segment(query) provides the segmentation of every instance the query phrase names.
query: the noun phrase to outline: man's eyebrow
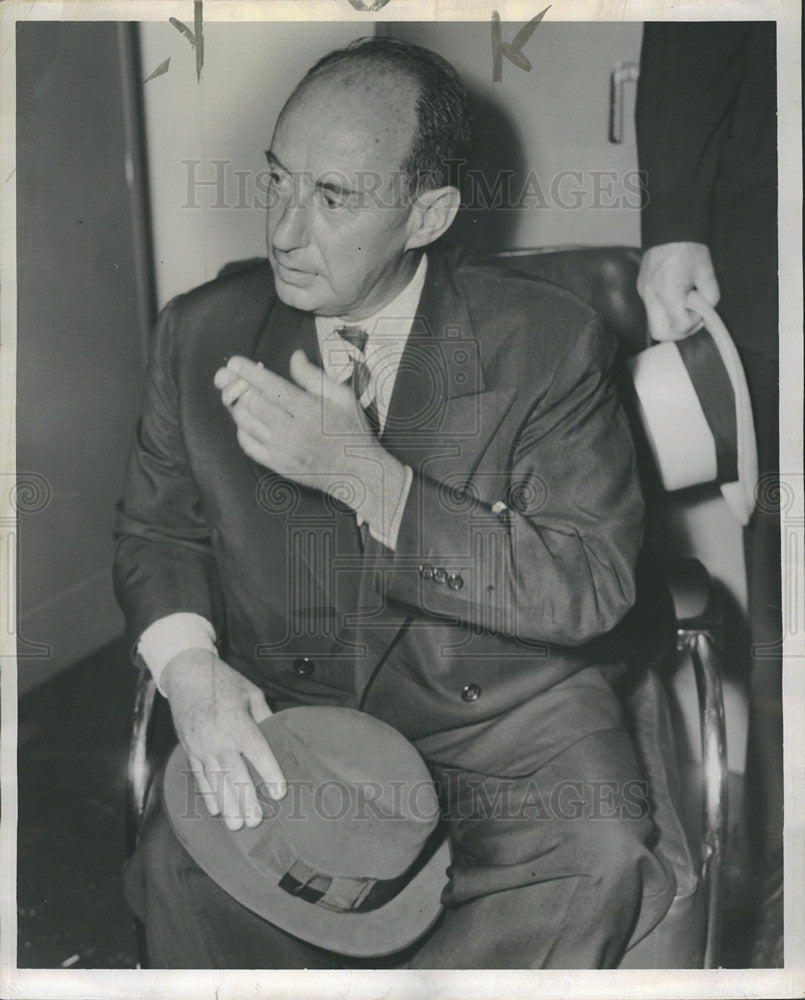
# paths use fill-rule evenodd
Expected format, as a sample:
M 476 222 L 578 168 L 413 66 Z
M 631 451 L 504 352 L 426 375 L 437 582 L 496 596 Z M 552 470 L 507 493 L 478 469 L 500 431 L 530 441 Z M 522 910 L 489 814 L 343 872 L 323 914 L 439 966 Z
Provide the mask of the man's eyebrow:
M 326 191 L 341 196 L 346 196 L 358 193 L 356 190 L 349 187 L 346 187 L 334 181 L 325 181 L 317 181 L 315 185 L 317 189 Z
M 266 149 L 265 154 L 266 158 L 269 164 L 275 165 L 279 168 L 286 173 L 291 173 L 287 169 L 276 156 L 271 149 Z
M 358 190 L 340 184 L 333 180 L 323 180 L 316 182 L 316 189 L 323 190 L 341 196 L 347 196 L 359 193 Z M 281 162 L 272 151 L 269 149 L 264 151 L 268 163 L 275 165 L 285 173 L 292 173 Z

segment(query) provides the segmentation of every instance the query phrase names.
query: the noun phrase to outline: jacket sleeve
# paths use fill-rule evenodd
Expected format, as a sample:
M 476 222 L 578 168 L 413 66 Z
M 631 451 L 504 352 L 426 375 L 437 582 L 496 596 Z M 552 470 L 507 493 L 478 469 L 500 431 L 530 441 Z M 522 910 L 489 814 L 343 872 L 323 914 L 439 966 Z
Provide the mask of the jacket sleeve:
M 644 205 L 641 213 L 642 243 L 644 248 L 670 242 L 689 241 L 710 244 L 711 201 L 718 174 L 721 155 L 744 74 L 749 28 L 739 23 L 711 22 L 661 22 L 645 24 L 635 111 L 638 162 L 644 185 Z
M 614 627 L 635 601 L 634 567 L 642 538 L 643 503 L 638 484 L 632 437 L 610 375 L 614 349 L 596 321 L 591 322 L 556 366 L 546 394 L 534 402 L 510 445 L 510 461 L 499 479 L 499 501 L 482 500 L 472 480 L 464 491 L 454 491 L 423 475 L 415 474 L 392 557 L 378 566 L 375 587 L 387 597 L 430 615 L 438 615 L 525 640 L 577 645 Z
M 174 612 L 195 612 L 217 625 L 217 579 L 208 528 L 187 456 L 179 417 L 179 392 L 176 374 L 176 343 L 182 302 L 179 298 L 166 305 L 153 330 L 143 405 L 115 523 L 115 554 L 113 572 L 115 591 L 126 618 L 128 636 L 134 645 L 144 630 L 156 620 Z

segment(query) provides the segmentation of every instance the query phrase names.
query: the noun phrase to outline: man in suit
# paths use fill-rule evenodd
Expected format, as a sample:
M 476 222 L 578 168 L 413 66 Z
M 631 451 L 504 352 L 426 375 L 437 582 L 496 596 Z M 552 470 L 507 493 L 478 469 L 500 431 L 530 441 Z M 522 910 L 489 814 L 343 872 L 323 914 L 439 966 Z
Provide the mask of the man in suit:
M 442 918 L 427 938 L 389 963 L 414 967 L 610 967 L 660 920 L 674 896 L 673 875 L 652 849 L 653 825 L 633 793 L 642 776 L 594 642 L 619 623 L 634 601 L 634 567 L 643 527 L 631 437 L 609 375 L 614 349 L 588 308 L 560 290 L 440 245 L 460 202 L 450 168 L 465 157 L 471 128 L 467 95 L 454 69 L 432 52 L 392 39 L 371 39 L 326 56 L 301 81 L 279 116 L 268 155 L 272 179 L 266 227 L 269 264 L 236 271 L 173 301 L 157 322 L 144 407 L 117 527 L 116 587 L 137 650 L 156 676 L 208 806 L 233 829 L 262 822 L 247 763 L 279 798 L 285 780 L 256 724 L 270 712 L 301 703 L 353 706 L 389 722 L 417 746 L 436 780 L 453 855 Z M 129 898 L 146 923 L 151 962 L 164 966 L 329 967 L 348 962 L 294 938 L 238 906 L 192 863 L 158 809 L 150 816 L 128 874 Z
M 775 23 L 659 22 L 645 25 L 636 110 L 638 156 L 648 195 L 641 216 L 644 253 L 637 285 L 646 304 L 651 334 L 659 340 L 680 338 L 689 330 L 693 319 L 685 308 L 685 297 L 694 287 L 719 310 L 736 343 L 746 375 L 755 421 L 759 469 L 758 504 L 744 535 L 751 642 L 750 718 L 745 809 L 763 903 L 753 965 L 782 965 L 783 732 L 782 717 L 782 645 L 780 549 L 777 228 L 777 109 Z

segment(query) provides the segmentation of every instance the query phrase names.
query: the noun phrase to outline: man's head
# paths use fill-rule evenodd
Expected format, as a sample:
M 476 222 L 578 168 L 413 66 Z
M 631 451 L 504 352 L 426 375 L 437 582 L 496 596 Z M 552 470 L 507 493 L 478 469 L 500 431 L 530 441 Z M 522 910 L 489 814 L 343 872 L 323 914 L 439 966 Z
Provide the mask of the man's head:
M 309 71 L 291 95 L 279 117 L 268 155 L 271 180 L 267 225 L 268 252 L 281 300 L 306 311 L 359 319 L 369 315 L 391 300 L 411 278 L 423 248 L 440 236 L 453 222 L 460 198 L 454 177 L 468 150 L 472 125 L 468 99 L 458 74 L 444 59 L 425 49 L 392 39 L 367 39 L 328 54 Z

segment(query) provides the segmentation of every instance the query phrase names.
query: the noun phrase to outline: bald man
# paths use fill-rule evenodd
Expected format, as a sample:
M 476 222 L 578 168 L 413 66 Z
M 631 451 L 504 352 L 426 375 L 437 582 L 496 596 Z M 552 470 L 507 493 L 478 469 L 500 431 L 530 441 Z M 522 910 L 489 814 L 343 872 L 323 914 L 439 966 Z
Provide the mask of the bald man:
M 116 586 L 138 658 L 146 662 L 166 698 L 207 807 L 233 830 L 266 822 L 252 782 L 255 775 L 279 799 L 287 782 L 257 724 L 269 714 L 293 705 L 326 704 L 359 708 L 393 725 L 419 749 L 437 784 L 453 858 L 438 925 L 405 953 L 369 963 L 417 967 L 596 967 L 617 965 L 627 947 L 657 925 L 674 896 L 673 875 L 651 848 L 653 829 L 645 808 L 630 809 L 622 794 L 642 778 L 594 640 L 616 626 L 635 600 L 634 567 L 642 531 L 642 508 L 630 435 L 609 375 L 614 349 L 591 312 L 569 294 L 442 245 L 461 201 L 454 172 L 468 155 L 471 119 L 467 95 L 455 70 L 435 53 L 394 39 L 368 39 L 325 56 L 301 81 L 280 113 L 269 149 L 268 264 L 238 269 L 169 303 L 155 329 L 146 399 L 117 526 Z M 235 903 L 183 852 L 155 801 L 128 872 L 129 899 L 146 924 L 150 962 L 165 967 L 330 968 L 355 963 L 286 934 Z M 603 782 L 616 791 L 606 819 L 596 815 L 588 793 Z M 506 815 L 478 805 L 492 802 L 507 788 Z M 554 806 L 534 813 L 534 793 Z

